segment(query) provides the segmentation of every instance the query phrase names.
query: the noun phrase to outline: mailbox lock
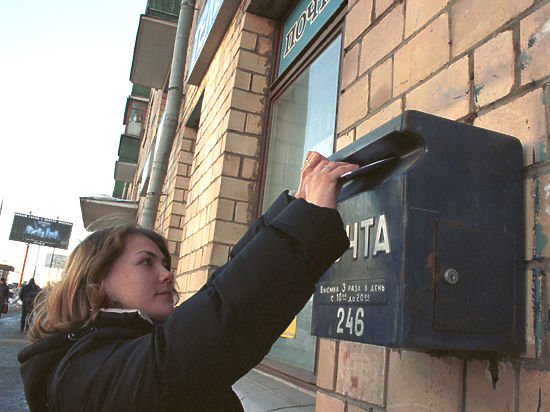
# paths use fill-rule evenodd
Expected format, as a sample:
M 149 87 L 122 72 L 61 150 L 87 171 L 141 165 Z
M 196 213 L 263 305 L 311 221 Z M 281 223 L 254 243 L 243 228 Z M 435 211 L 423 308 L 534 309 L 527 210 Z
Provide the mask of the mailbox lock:
M 443 276 L 446 282 L 452 285 L 454 285 L 458 282 L 459 278 L 458 272 L 454 269 L 453 268 L 449 268 L 444 272 L 444 276 Z

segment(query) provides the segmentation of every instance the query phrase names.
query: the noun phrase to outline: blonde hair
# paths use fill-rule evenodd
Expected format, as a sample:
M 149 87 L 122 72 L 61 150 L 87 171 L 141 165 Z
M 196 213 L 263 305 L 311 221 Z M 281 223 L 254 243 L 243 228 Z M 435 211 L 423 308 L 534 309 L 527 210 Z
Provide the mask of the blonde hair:
M 112 306 L 109 302 L 103 288 L 103 282 L 112 266 L 122 253 L 128 237 L 132 235 L 140 234 L 148 237 L 159 247 L 169 268 L 171 260 L 165 239 L 155 232 L 141 227 L 134 223 L 126 223 L 105 228 L 92 233 L 74 249 L 67 260 L 61 281 L 53 286 L 43 289 L 37 297 L 33 320 L 28 335 L 30 340 L 35 341 L 59 333 L 77 329 L 94 320 L 101 308 Z M 178 294 L 174 290 L 174 301 L 177 302 Z

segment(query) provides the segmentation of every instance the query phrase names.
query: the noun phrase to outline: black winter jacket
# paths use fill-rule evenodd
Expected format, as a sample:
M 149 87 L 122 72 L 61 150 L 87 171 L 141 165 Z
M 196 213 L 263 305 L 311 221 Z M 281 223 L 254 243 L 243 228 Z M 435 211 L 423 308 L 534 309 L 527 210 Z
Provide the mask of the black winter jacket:
M 294 201 L 284 192 L 266 213 L 253 224 L 231 252 L 231 260 L 214 273 L 203 288 L 179 306 L 162 324 L 152 325 L 136 313 L 121 313 L 101 312 L 95 322 L 81 329 L 43 339 L 22 350 L 18 357 L 30 411 L 213 411 L 238 411 L 243 409 L 231 385 L 262 360 L 276 340 L 311 296 L 316 282 L 328 268 L 349 246 L 340 216 L 335 210 L 318 207 L 300 199 Z

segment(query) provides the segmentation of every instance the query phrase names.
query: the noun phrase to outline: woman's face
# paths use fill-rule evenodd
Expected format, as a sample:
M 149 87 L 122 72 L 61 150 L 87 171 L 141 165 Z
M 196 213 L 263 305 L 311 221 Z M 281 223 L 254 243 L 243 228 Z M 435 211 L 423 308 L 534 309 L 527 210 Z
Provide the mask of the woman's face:
M 148 236 L 138 234 L 128 236 L 122 253 L 112 266 L 103 283 L 104 290 L 109 300 L 117 307 L 128 309 L 139 309 L 156 321 L 163 321 L 173 312 L 173 275 L 166 266 L 167 264 L 162 253 L 158 247 Z

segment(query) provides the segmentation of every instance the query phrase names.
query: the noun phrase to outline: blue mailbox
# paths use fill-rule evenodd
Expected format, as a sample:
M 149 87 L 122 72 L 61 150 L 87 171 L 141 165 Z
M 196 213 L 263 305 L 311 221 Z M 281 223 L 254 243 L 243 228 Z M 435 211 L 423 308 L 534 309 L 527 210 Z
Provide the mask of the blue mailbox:
M 515 353 L 524 351 L 525 320 L 524 211 L 522 146 L 516 138 L 416 111 L 407 111 L 331 156 L 331 160 L 352 162 L 364 167 L 345 179 L 338 204 L 351 244 L 350 248 L 329 270 L 318 283 L 313 302 L 312 333 L 318 336 L 392 347 L 433 350 L 480 351 Z

